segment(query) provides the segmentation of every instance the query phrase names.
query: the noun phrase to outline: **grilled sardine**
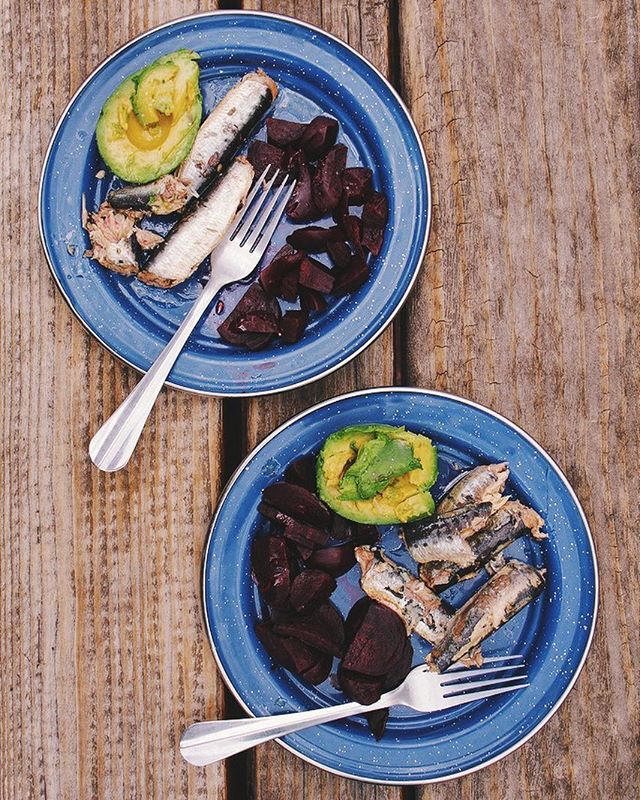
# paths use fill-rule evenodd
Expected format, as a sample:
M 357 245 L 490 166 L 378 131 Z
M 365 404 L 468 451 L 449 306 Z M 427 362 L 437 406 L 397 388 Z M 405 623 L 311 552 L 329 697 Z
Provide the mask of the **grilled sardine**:
M 502 497 L 502 493 L 509 475 L 509 468 L 506 462 L 479 466 L 462 475 L 447 492 L 438 505 L 436 509 L 438 516 L 464 506 L 487 502 L 492 503 L 494 510 L 507 499 Z
M 402 526 L 402 535 L 409 553 L 417 563 L 426 563 L 434 561 L 446 561 L 455 563 L 462 567 L 467 567 L 473 564 L 476 556 L 467 542 L 468 538 L 486 524 L 492 512 L 492 506 L 490 502 L 466 506 L 436 517 Z

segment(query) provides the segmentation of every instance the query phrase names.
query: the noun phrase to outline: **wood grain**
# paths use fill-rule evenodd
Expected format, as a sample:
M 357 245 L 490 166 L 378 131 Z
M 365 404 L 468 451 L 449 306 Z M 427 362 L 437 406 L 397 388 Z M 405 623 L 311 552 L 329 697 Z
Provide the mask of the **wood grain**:
M 401 85 L 422 134 L 432 169 L 435 215 L 427 265 L 405 314 L 407 377 L 411 383 L 453 391 L 489 405 L 523 426 L 548 449 L 568 475 L 586 508 L 600 558 L 600 618 L 592 651 L 578 685 L 559 712 L 531 742 L 503 761 L 470 777 L 421 791 L 422 799 L 633 797 L 640 779 L 638 692 L 638 616 L 640 600 L 637 535 L 638 362 L 638 22 L 631 3 L 598 3 L 418 2 L 400 3 L 399 37 Z

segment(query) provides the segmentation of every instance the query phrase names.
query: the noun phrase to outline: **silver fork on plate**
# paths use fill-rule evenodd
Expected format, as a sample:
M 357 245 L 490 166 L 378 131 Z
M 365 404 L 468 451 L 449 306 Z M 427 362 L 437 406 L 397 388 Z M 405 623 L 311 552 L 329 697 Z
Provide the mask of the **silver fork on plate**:
M 262 182 L 271 167 L 267 167 L 259 178 L 229 231 L 211 256 L 210 276 L 203 290 L 169 342 L 136 387 L 92 438 L 89 447 L 90 458 L 96 466 L 105 471 L 116 471 L 125 466 L 133 452 L 152 407 L 173 366 L 194 328 L 219 290 L 228 284 L 248 277 L 258 264 L 270 241 L 295 186 L 295 180 L 288 182 L 288 174 L 275 190 L 271 192 L 279 173 L 278 169 L 266 185 Z
M 423 712 L 432 712 L 518 690 L 529 686 L 522 671 L 525 667 L 520 655 L 486 658 L 487 667 L 467 669 L 454 667 L 443 673 L 431 672 L 424 664 L 414 668 L 399 687 L 382 695 L 378 701 L 367 706 L 355 702 L 307 711 L 256 718 L 201 722 L 193 724 L 186 729 L 180 740 L 180 751 L 185 760 L 197 766 L 210 764 L 262 743 L 311 726 L 394 705 L 404 705 Z M 487 676 L 505 671 L 515 673 L 497 678 Z M 513 662 L 502 666 L 492 666 L 505 661 Z

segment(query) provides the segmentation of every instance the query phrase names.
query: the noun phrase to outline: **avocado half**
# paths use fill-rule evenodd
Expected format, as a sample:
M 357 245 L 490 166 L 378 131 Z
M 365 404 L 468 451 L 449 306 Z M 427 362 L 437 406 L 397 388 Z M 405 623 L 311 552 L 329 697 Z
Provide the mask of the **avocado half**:
M 335 512 L 348 519 L 359 523 L 380 525 L 404 523 L 434 514 L 435 504 L 429 490 L 437 478 L 437 456 L 436 449 L 428 437 L 408 431 L 403 427 L 384 425 L 356 425 L 339 430 L 326 439 L 317 460 L 317 487 L 319 496 Z M 358 461 L 358 454 L 370 441 L 378 437 L 389 440 L 398 439 L 411 445 L 413 456 L 420 465 L 389 481 L 383 489 L 372 497 L 356 499 L 343 479 L 352 465 Z
M 148 183 L 172 171 L 187 157 L 199 128 L 202 115 L 202 99 L 199 87 L 198 53 L 187 50 L 180 50 L 164 56 L 123 81 L 104 104 L 96 128 L 96 135 L 99 152 L 107 165 L 117 176 L 130 183 Z

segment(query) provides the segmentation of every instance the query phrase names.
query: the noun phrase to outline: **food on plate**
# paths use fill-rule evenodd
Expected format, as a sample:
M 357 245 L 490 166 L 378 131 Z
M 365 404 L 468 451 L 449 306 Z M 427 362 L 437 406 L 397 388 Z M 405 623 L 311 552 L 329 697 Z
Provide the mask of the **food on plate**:
M 97 211 L 88 213 L 84 226 L 88 232 L 91 245 L 90 249 L 86 251 L 85 255 L 94 259 L 104 267 L 122 275 L 136 275 L 139 270 L 138 258 L 134 250 L 136 233 L 139 229 L 137 223 L 143 216 L 140 212 L 130 211 L 118 211 L 110 207 L 107 203 L 103 203 Z
M 224 236 L 244 202 L 253 181 L 253 169 L 247 160 L 241 157 L 234 161 L 223 177 L 206 196 L 198 201 L 191 212 L 180 220 L 170 231 L 161 248 L 156 251 L 138 274 L 138 278 L 146 283 L 164 288 L 174 286 L 186 280 L 215 248 Z
M 462 545 L 469 551 L 469 557 L 455 561 L 447 558 L 434 558 L 420 564 L 419 576 L 430 587 L 439 592 L 460 581 L 475 576 L 484 567 L 491 573 L 493 560 L 510 544 L 518 538 L 529 535 L 538 540 L 546 538 L 546 534 L 541 531 L 543 520 L 534 510 L 517 501 L 509 500 L 490 516 L 483 527 L 469 534 Z M 452 537 L 460 546 L 461 533 Z
M 323 501 L 338 514 L 350 520 L 367 524 L 394 524 L 420 518 L 433 513 L 434 503 L 429 490 L 437 476 L 437 456 L 435 448 L 427 437 L 408 431 L 403 427 L 384 425 L 356 425 L 339 430 L 326 439 L 318 457 L 317 472 L 318 492 Z
M 266 602 L 276 608 L 287 608 L 289 604 L 290 587 L 294 579 L 294 571 L 295 563 L 292 555 L 288 548 L 285 540 L 280 537 L 271 535 L 262 537 L 256 537 L 252 543 L 251 558 L 253 578 Z
M 106 164 L 117 176 L 130 183 L 147 183 L 174 170 L 185 158 L 191 149 L 201 120 L 202 102 L 199 86 L 198 54 L 187 50 L 180 50 L 162 57 L 150 65 L 126 78 L 104 104 L 96 128 L 96 138 L 99 151 Z
M 539 595 L 545 586 L 544 570 L 538 570 L 533 566 L 517 560 L 513 560 L 508 562 L 487 581 L 454 615 L 448 623 L 445 633 L 428 655 L 426 661 L 431 669 L 442 672 L 454 663 L 459 661 L 470 664 L 482 664 L 482 657 L 479 647 L 480 643 Z
M 338 577 L 346 573 L 355 565 L 356 561 L 353 542 L 346 542 L 339 545 L 320 548 L 313 551 L 308 559 L 306 563 L 311 567 L 320 569 L 326 572 L 333 577 Z
M 355 548 L 355 555 L 361 570 L 360 584 L 363 591 L 372 599 L 386 606 L 398 614 L 404 623 L 408 633 L 415 633 L 432 644 L 438 641 L 450 619 L 451 613 L 447 604 L 408 570 L 393 561 L 379 548 L 368 546 L 361 546 Z
M 127 185 L 108 193 L 107 202 L 114 208 L 147 211 L 157 215 L 166 215 L 182 209 L 190 198 L 194 195 L 187 185 L 174 175 L 170 173 L 150 183 L 139 185 Z
M 242 345 L 252 350 L 258 350 L 266 346 L 278 329 L 280 317 L 280 308 L 276 300 L 265 293 L 259 283 L 254 283 L 248 289 L 234 309 L 232 310 L 218 329 L 220 336 L 226 341 L 232 344 Z
M 502 493 L 509 475 L 509 468 L 506 462 L 492 464 L 481 465 L 462 474 L 454 483 L 439 502 L 437 508 L 437 513 L 442 514 L 467 505 L 485 502 L 500 502 Z

